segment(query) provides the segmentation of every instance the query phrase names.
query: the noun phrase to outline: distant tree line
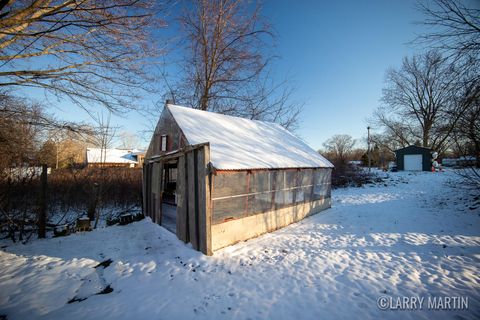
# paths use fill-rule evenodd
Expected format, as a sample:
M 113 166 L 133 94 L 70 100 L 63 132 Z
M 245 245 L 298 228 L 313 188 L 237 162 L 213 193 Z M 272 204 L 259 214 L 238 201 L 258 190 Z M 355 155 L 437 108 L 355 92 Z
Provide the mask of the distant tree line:
M 126 168 L 84 168 L 87 146 L 108 148 L 114 130 L 109 126 L 108 118 L 100 119 L 96 126 L 86 125 L 59 121 L 47 113 L 41 104 L 33 104 L 30 100 L 3 93 L 0 96 L 0 184 L 0 234 L 14 240 L 26 240 L 36 233 L 39 225 L 49 226 L 53 228 L 56 224 L 73 223 L 78 216 L 89 214 L 92 220 L 100 215 L 130 208 L 138 208 L 141 204 L 141 170 Z M 41 184 L 42 164 L 50 167 L 46 186 Z M 47 212 L 43 221 L 38 218 L 43 207 Z
M 323 143 L 323 149 L 317 151 L 327 158 L 335 166 L 332 175 L 332 185 L 335 187 L 352 186 L 350 185 L 359 186 L 374 181 L 375 177 L 366 170 L 369 164 L 369 156 L 371 167 L 379 167 L 383 169 L 388 169 L 388 163 L 394 159 L 393 154 L 388 150 L 383 149 L 378 144 L 373 144 L 369 153 L 367 148 L 358 147 L 358 141 L 351 136 L 346 134 L 336 134 Z

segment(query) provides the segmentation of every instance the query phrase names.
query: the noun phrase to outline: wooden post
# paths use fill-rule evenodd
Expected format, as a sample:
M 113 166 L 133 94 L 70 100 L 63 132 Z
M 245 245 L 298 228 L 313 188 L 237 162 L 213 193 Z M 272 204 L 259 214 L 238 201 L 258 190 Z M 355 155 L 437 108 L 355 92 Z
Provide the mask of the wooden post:
M 276 188 L 277 180 L 278 170 L 273 170 L 275 171 L 271 171 L 270 176 L 272 180 L 272 189 L 273 191 L 271 195 L 271 205 L 270 210 L 272 211 L 276 210 Z
M 146 173 L 147 171 L 146 186 L 146 193 L 145 197 L 146 201 L 146 213 L 153 221 L 152 214 L 152 209 L 151 205 L 152 201 L 152 188 L 151 184 L 153 171 L 152 168 L 152 164 L 148 162 Z
M 189 242 L 188 217 L 188 212 L 187 181 L 187 177 L 185 155 L 181 155 L 178 160 L 177 169 L 177 184 L 176 188 L 177 198 L 177 208 L 176 229 L 178 238 L 186 243 Z
M 159 180 L 154 182 L 159 184 L 158 199 L 158 207 L 156 213 L 156 219 L 157 223 L 161 225 L 162 223 L 162 211 L 163 201 L 164 181 L 164 173 L 163 175 L 164 167 L 164 162 L 162 161 L 159 166 Z
M 159 184 L 160 174 L 159 170 L 160 164 L 158 163 L 154 163 L 152 164 L 151 185 L 151 201 L 150 199 L 151 206 L 150 210 L 151 216 L 152 221 L 158 224 L 157 217 L 158 198 L 160 182 Z
M 146 198 L 147 192 L 146 194 L 147 189 L 146 187 L 147 183 L 146 183 L 148 175 L 147 169 L 147 165 L 145 163 L 142 168 L 142 212 L 144 216 L 147 216 L 146 208 L 147 196 Z
M 207 255 L 212 255 L 211 226 L 212 217 L 211 198 L 211 174 L 208 165 L 210 161 L 210 155 L 209 146 L 207 145 L 197 150 L 197 157 L 198 158 L 197 165 L 197 173 L 198 193 L 197 191 L 198 199 L 197 203 L 198 211 L 198 222 L 199 244 L 199 248 L 201 252 Z
M 47 201 L 47 189 L 48 185 L 47 176 L 47 172 L 48 168 L 46 164 L 42 165 L 41 180 L 41 189 L 39 202 L 38 223 L 38 238 L 46 238 L 46 223 Z
M 197 181 L 196 162 L 196 150 L 192 150 L 187 153 L 188 183 L 188 215 L 189 235 L 189 239 L 192 246 L 195 250 L 198 250 L 198 219 L 197 196 L 197 186 L 196 179 Z
M 246 189 L 245 193 L 250 193 L 250 183 L 251 175 L 253 174 L 251 170 L 247 170 L 246 179 Z M 249 210 L 249 196 L 246 196 L 245 198 L 244 213 L 244 217 L 248 216 Z

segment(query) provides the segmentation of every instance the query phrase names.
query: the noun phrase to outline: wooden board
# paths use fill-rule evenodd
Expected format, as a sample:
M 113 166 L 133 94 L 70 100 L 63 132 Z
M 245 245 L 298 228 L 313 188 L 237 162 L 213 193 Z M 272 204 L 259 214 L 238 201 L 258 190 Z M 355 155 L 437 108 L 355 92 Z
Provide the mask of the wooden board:
M 149 204 L 149 177 L 149 166 L 150 165 L 146 164 L 144 166 L 144 170 L 143 183 L 142 183 L 144 191 L 142 196 L 143 198 L 143 212 L 145 216 L 149 216 L 149 210 L 148 212 Z
M 153 222 L 158 223 L 156 224 L 161 224 L 161 211 L 162 201 L 161 197 L 163 190 L 163 185 L 162 181 L 163 177 L 163 162 L 152 163 L 152 171 L 150 184 L 151 188 L 151 193 L 150 191 L 151 199 L 151 203 L 150 216 Z
M 145 206 L 146 202 L 146 181 L 145 179 L 147 175 L 146 174 L 146 166 L 143 166 L 142 169 L 142 212 L 145 216 L 146 214 Z
M 211 236 L 211 215 L 210 176 L 208 168 L 209 158 L 209 146 L 205 146 L 198 149 L 197 154 L 197 203 L 198 221 L 199 243 L 199 250 L 206 255 L 212 255 Z
M 153 173 L 153 165 L 150 165 L 149 169 L 148 186 L 148 204 L 147 202 L 149 216 L 152 220 L 153 221 L 153 197 L 152 189 Z
M 156 223 L 160 224 L 161 226 L 162 222 L 162 213 L 163 193 L 164 187 L 163 178 L 164 180 L 163 173 L 164 163 L 160 161 L 158 171 L 159 171 L 158 178 L 154 183 L 158 184 L 158 190 L 157 194 L 158 204 L 155 214 L 156 214 Z
M 195 250 L 198 250 L 208 255 L 212 255 L 212 239 L 211 235 L 212 215 L 212 203 L 211 198 L 212 182 L 212 178 L 209 167 L 210 157 L 209 144 L 199 144 L 201 145 L 187 146 L 177 153 L 160 157 L 149 163 L 145 164 L 144 172 L 145 212 L 151 217 L 154 222 L 161 224 L 162 216 L 161 204 L 163 191 L 164 187 L 163 174 L 164 163 L 169 160 L 178 159 L 177 168 L 177 180 L 176 193 L 177 199 L 176 232 L 179 239 L 187 243 L 190 242 Z
M 187 157 L 187 161 L 188 175 L 187 179 L 188 183 L 188 213 L 189 235 L 189 239 L 192 246 L 195 250 L 198 250 L 198 215 L 196 202 L 197 196 L 197 185 L 196 180 L 197 176 L 196 171 L 196 150 L 191 151 L 186 153 Z
M 206 245 L 206 252 L 203 254 L 209 255 L 213 255 L 212 238 L 211 226 L 212 224 L 212 214 L 213 214 L 211 197 L 212 193 L 212 187 L 213 183 L 211 170 L 208 167 L 210 163 L 210 146 L 208 145 L 204 147 L 206 175 L 205 188 L 205 211 L 206 209 L 205 215 L 206 223 L 205 227 L 206 233 L 205 237 Z
M 152 171 L 153 171 L 152 175 L 151 190 L 152 200 L 151 217 L 153 222 L 156 223 L 156 213 L 158 202 L 157 196 L 158 192 L 158 184 L 155 182 L 158 181 L 159 175 L 158 169 L 158 165 L 156 162 L 152 167 Z
M 178 158 L 177 173 L 177 185 L 176 189 L 177 199 L 177 208 L 176 229 L 176 233 L 178 238 L 186 243 L 189 242 L 188 217 L 187 186 L 186 163 L 184 154 Z

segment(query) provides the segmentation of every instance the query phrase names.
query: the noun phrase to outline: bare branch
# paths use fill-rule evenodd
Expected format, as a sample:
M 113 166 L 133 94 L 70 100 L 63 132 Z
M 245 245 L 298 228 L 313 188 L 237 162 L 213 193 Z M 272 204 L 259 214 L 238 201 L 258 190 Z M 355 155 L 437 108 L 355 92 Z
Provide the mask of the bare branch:
M 197 0 L 185 10 L 179 19 L 182 29 L 182 44 L 185 49 L 184 70 L 181 81 L 175 86 L 175 97 L 176 102 L 195 108 L 261 120 L 274 121 L 292 129 L 297 122 L 302 105 L 291 101 L 292 90 L 288 82 L 273 83 L 267 69 L 274 57 L 268 52 L 272 45 L 274 34 L 265 19 L 260 14 L 261 6 L 257 3 L 252 4 L 244 0 Z
M 89 108 L 93 105 L 100 104 L 113 111 L 134 105 L 136 95 L 131 94 L 131 87 L 147 90 L 153 90 L 148 64 L 161 53 L 151 34 L 156 30 L 166 24 L 157 17 L 161 11 L 160 5 L 151 4 L 147 1 L 133 0 L 108 0 L 104 1 L 84 0 L 39 0 L 33 1 L 19 0 L 9 2 L 1 8 L 0 33 L 0 87 L 17 86 L 38 87 L 57 95 L 65 95 L 84 108 Z

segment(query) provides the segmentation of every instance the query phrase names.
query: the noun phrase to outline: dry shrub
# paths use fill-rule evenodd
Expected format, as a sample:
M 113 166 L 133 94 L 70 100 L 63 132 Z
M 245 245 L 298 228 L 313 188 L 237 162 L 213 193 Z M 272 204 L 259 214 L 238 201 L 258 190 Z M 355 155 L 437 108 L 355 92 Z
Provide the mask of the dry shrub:
M 95 185 L 98 185 L 100 200 L 104 206 L 119 206 L 123 207 L 132 205 L 141 206 L 142 178 L 142 170 L 136 168 L 106 167 L 104 168 L 64 169 L 60 169 L 53 172 L 49 177 L 49 201 L 52 206 L 57 206 L 63 209 L 78 208 L 83 208 L 90 202 Z
M 111 207 L 121 210 L 131 207 L 140 207 L 142 202 L 142 170 L 135 168 L 106 167 L 104 168 L 82 168 L 60 169 L 54 171 L 48 175 L 48 210 L 47 217 L 51 219 L 54 214 L 73 211 L 78 215 L 86 214 L 93 197 L 97 197 L 99 208 Z M 19 240 L 27 239 L 35 232 L 39 199 L 41 188 L 39 175 L 30 174 L 20 177 L 4 174 L 0 180 L 0 232 L 13 240 L 18 237 Z M 60 219 L 55 219 L 56 223 L 65 223 L 65 216 Z
M 335 167 L 332 173 L 332 187 L 336 188 L 343 187 L 354 186 L 359 187 L 365 184 L 372 183 L 376 181 L 372 174 L 368 173 L 368 171 L 361 167 L 347 163 L 344 161 L 332 161 Z

